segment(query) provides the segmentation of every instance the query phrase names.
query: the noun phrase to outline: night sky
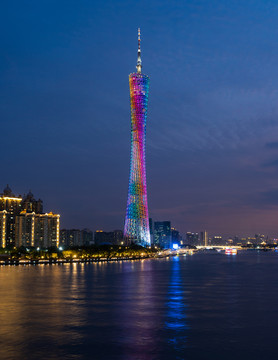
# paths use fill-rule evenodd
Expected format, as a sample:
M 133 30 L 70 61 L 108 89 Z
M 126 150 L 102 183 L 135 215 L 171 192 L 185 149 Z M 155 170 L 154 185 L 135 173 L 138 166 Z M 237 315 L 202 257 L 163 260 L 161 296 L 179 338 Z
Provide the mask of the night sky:
M 44 199 L 44 210 L 61 213 L 61 227 L 113 230 L 123 228 L 127 197 L 130 155 L 130 116 L 128 74 L 135 71 L 137 51 L 137 28 L 141 26 L 143 72 L 150 76 L 149 109 L 147 123 L 147 179 L 150 216 L 155 220 L 170 220 L 180 232 L 208 230 L 209 234 L 236 235 L 250 235 L 261 233 L 278 236 L 278 1 L 270 1 L 212 1 L 141 0 L 137 1 L 47 0 L 13 1 L 2 3 L 0 27 L 1 37 L 0 79 L 1 157 L 1 191 L 8 183 L 16 194 L 26 193 L 31 189 L 35 196 Z

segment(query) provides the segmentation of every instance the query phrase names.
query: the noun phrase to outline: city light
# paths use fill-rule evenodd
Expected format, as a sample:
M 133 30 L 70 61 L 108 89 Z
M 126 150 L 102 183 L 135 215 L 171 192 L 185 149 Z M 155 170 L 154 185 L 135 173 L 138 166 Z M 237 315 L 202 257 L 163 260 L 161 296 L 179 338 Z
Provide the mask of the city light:
M 145 157 L 146 125 L 148 100 L 149 86 L 149 76 L 141 74 L 142 62 L 141 64 L 140 29 L 138 29 L 138 48 L 137 73 L 133 73 L 129 75 L 130 96 L 131 110 L 131 151 L 130 172 L 127 205 L 124 230 L 124 236 L 127 240 L 136 242 L 145 246 L 150 245 L 150 239 L 149 222 L 147 196 L 146 173 Z

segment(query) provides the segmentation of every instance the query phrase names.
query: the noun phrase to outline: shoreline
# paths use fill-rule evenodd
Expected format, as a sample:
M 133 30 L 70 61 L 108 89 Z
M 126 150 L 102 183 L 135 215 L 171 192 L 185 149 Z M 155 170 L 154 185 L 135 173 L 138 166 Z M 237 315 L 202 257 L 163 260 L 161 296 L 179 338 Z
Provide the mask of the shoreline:
M 103 263 L 123 261 L 131 261 L 140 260 L 153 259 L 164 258 L 172 256 L 177 256 L 175 255 L 166 255 L 164 256 L 141 256 L 117 258 L 108 258 L 86 259 L 58 259 L 40 260 L 42 259 L 32 260 L 33 259 L 28 260 L 24 259 L 20 260 L 10 260 L 0 261 L 0 266 L 7 266 L 34 265 L 32 266 L 39 265 L 60 265 L 78 263 L 90 264 L 91 263 Z
M 57 259 L 53 258 L 49 259 L 4 259 L 0 260 L 0 266 L 17 266 L 24 265 L 22 266 L 31 265 L 59 265 L 79 263 L 87 264 L 96 263 L 105 263 L 123 261 L 130 261 L 152 259 L 160 259 L 169 257 L 180 256 L 186 256 L 204 252 L 205 251 L 200 249 L 198 250 L 193 250 L 181 252 L 163 253 L 152 255 L 143 256 L 137 255 L 138 256 L 120 257 L 107 257 L 85 258 Z M 272 248 L 264 249 L 242 249 L 242 248 L 238 250 L 263 252 L 274 251 L 278 251 L 275 249 L 270 249 Z M 204 250 L 207 252 L 211 252 L 211 250 Z

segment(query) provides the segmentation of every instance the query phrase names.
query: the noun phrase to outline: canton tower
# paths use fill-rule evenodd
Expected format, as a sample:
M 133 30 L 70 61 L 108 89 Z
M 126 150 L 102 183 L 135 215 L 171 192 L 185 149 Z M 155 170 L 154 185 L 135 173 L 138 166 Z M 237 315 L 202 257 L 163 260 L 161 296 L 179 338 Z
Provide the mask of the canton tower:
M 131 108 L 131 149 L 130 172 L 129 179 L 128 196 L 126 213 L 124 231 L 124 236 L 127 242 L 133 242 L 145 246 L 151 245 L 150 238 L 149 222 L 147 196 L 146 175 L 145 152 L 146 126 L 149 86 L 149 77 L 141 72 L 142 66 L 140 41 L 140 29 L 138 29 L 138 52 L 136 72 L 129 75 L 130 98 Z

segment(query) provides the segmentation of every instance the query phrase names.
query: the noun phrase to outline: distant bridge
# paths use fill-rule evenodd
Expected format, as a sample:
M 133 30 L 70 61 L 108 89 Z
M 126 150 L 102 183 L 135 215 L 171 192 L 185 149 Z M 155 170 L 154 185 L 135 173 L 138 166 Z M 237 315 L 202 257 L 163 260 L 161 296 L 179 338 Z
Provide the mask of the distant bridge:
M 242 250 L 242 247 L 237 245 L 231 245 L 233 246 L 225 245 L 212 245 L 208 246 L 196 246 L 197 249 L 203 250 L 207 249 L 205 250 L 223 250 L 231 248 L 234 248 L 238 250 Z

